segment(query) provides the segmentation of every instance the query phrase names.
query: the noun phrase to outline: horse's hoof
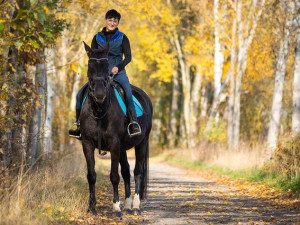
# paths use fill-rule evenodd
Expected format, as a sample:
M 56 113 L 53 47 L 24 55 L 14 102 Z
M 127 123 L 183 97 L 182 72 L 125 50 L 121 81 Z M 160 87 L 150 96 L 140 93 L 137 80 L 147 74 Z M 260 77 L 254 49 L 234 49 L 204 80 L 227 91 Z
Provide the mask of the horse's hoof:
M 138 216 L 136 215 L 141 215 L 141 213 L 140 209 L 133 209 L 133 215 Z
M 115 215 L 121 220 L 122 220 L 122 212 L 120 211 L 116 212 L 115 211 Z
M 97 213 L 95 209 L 89 209 L 88 208 L 87 213 L 92 213 L 92 215 L 97 215 Z

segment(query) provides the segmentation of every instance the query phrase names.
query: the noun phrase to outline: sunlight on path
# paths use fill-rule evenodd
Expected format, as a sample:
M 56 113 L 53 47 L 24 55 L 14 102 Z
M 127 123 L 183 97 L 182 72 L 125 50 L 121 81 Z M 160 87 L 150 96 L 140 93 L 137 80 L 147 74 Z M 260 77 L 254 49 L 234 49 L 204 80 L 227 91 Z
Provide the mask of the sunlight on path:
M 150 182 L 148 192 L 148 199 L 142 202 L 142 216 L 133 216 L 124 213 L 123 220 L 114 219 L 112 223 L 111 205 L 106 202 L 111 202 L 112 196 L 111 186 L 108 178 L 110 162 L 110 157 L 107 156 L 97 160 L 104 166 L 105 175 L 106 189 L 107 194 L 102 192 L 97 195 L 101 197 L 98 202 L 99 219 L 103 220 L 109 218 L 109 224 L 159 224 L 157 225 L 174 224 L 300 224 L 300 210 L 290 209 L 281 205 L 268 202 L 259 197 L 252 197 L 241 195 L 234 187 L 221 184 L 202 178 L 190 170 L 180 169 L 162 162 L 155 162 L 150 159 Z M 134 163 L 134 157 L 129 157 L 130 163 L 132 187 L 132 193 L 134 193 L 134 179 L 133 175 Z M 121 207 L 124 203 L 124 185 L 122 181 L 119 186 L 120 193 Z M 89 221 L 84 220 L 90 224 L 94 224 Z

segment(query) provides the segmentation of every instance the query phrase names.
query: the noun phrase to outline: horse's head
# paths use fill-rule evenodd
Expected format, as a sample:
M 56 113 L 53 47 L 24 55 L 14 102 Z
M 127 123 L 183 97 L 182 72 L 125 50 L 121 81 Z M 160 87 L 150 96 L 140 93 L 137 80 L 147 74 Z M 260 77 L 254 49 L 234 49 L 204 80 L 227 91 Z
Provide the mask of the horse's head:
M 90 94 L 94 99 L 96 102 L 101 103 L 105 100 L 109 85 L 108 59 L 107 56 L 108 55 L 109 45 L 107 44 L 103 50 L 96 49 L 92 49 L 84 42 L 85 49 L 89 58 L 88 65 L 89 90 Z

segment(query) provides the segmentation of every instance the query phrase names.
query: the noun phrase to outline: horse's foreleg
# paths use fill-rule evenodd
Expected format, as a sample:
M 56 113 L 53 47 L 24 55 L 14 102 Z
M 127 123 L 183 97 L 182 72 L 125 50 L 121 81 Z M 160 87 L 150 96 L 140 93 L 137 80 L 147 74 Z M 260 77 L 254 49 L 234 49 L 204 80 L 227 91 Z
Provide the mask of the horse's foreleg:
M 120 158 L 121 172 L 124 182 L 125 188 L 125 204 L 124 209 L 127 210 L 131 210 L 132 208 L 132 201 L 130 185 L 130 168 L 127 157 L 127 153 L 126 151 L 122 151 L 120 154 Z
M 118 148 L 113 148 L 111 151 L 111 168 L 110 179 L 113 186 L 113 212 L 118 213 L 116 214 L 120 217 L 122 216 L 120 208 L 120 203 L 119 198 L 118 187 L 120 180 L 119 174 L 118 173 L 118 169 L 120 156 L 120 152 Z
M 96 177 L 95 166 L 94 152 L 94 148 L 86 144 L 83 144 L 83 149 L 87 164 L 87 172 L 88 170 L 87 177 L 89 185 L 89 189 L 90 193 L 89 200 L 88 212 L 90 212 L 94 214 L 94 215 L 96 214 L 95 205 L 96 205 L 95 190 Z

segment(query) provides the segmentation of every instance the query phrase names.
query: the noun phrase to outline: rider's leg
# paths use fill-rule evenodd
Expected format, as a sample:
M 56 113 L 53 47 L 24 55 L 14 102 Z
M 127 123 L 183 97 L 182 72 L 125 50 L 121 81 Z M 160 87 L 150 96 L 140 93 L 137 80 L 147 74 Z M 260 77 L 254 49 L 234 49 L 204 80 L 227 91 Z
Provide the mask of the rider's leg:
M 127 108 L 128 114 L 130 121 L 130 123 L 128 127 L 128 131 L 131 137 L 142 134 L 141 133 L 141 129 L 138 123 L 137 122 L 137 118 L 133 100 L 132 96 L 132 92 L 130 84 L 128 78 L 126 74 L 119 74 L 115 76 L 114 79 L 115 80 L 121 84 L 125 92 L 127 101 Z
M 80 125 L 79 118 L 81 110 L 82 105 L 81 105 L 83 100 L 83 96 L 82 96 L 84 91 L 87 87 L 88 83 L 86 83 L 79 91 L 77 94 L 76 99 L 76 119 L 75 126 L 76 124 L 76 129 L 70 129 L 69 132 L 69 136 L 79 138 L 81 137 L 80 130 Z

